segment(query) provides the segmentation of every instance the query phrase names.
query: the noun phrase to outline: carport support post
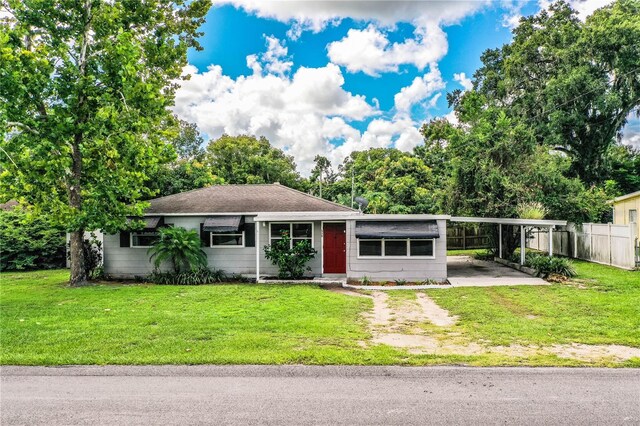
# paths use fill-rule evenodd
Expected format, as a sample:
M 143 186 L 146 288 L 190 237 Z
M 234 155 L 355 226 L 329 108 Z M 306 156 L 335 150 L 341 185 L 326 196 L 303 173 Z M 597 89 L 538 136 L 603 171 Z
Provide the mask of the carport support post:
M 523 265 L 525 264 L 526 257 L 526 249 L 525 226 L 521 224 L 521 247 L 520 260 L 520 264 Z
M 502 224 L 499 224 L 499 253 L 498 257 L 501 258 L 502 258 Z
M 260 269 L 260 243 L 259 239 L 260 233 L 260 226 L 264 223 L 262 222 L 256 222 L 255 231 L 255 235 L 256 257 L 256 285 L 259 281 Z
M 549 257 L 552 257 L 553 255 L 553 228 L 551 225 L 549 228 L 549 241 L 548 245 L 549 253 Z

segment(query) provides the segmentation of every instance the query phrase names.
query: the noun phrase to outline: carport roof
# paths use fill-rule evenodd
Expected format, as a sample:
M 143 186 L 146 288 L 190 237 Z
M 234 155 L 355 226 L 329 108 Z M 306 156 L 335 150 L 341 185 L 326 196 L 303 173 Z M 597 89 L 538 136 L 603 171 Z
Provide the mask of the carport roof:
M 455 216 L 450 218 L 450 221 L 454 222 L 471 223 L 486 223 L 521 226 L 542 227 L 550 228 L 548 227 L 562 226 L 566 226 L 568 221 L 556 220 L 523 219 L 515 218 L 496 218 L 474 217 L 461 217 Z

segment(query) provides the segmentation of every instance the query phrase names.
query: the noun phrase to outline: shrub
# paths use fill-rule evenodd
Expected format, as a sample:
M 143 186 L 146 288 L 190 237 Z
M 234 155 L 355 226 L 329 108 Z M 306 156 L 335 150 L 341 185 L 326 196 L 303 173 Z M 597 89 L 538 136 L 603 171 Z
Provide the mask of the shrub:
M 11 270 L 48 269 L 64 267 L 65 263 L 65 236 L 64 231 L 61 227 L 54 225 L 47 217 L 31 215 L 21 207 L 15 207 L 10 210 L 0 210 L 0 271 Z
M 83 247 L 86 276 L 90 279 L 98 279 L 102 277 L 104 272 L 102 260 L 102 242 L 96 238 L 95 234 L 91 233 L 91 239 L 83 239 Z M 70 260 L 70 256 L 69 243 L 67 243 L 67 260 Z
M 314 258 L 317 252 L 311 245 L 308 240 L 303 240 L 291 245 L 291 239 L 287 231 L 282 231 L 282 238 L 270 245 L 266 245 L 264 248 L 266 258 L 279 268 L 278 278 L 283 279 L 297 279 L 302 277 L 306 271 L 310 271 L 312 269 L 306 265 L 310 260 Z
M 172 263 L 175 274 L 194 271 L 201 269 L 207 266 L 207 259 L 206 254 L 201 247 L 201 240 L 197 232 L 179 227 L 166 227 L 159 230 L 158 240 L 147 251 L 157 271 L 162 263 L 169 261 Z
M 576 275 L 576 272 L 571 261 L 567 258 L 553 257 L 542 255 L 532 255 L 527 257 L 526 265 L 536 270 L 542 276 L 546 277 L 550 274 L 556 274 L 568 277 L 572 277 Z
M 407 280 L 403 279 L 397 279 L 399 280 L 395 280 L 396 285 L 400 286 L 404 286 L 408 284 Z
M 544 219 L 548 212 L 548 210 L 542 203 L 538 202 L 524 202 L 518 204 L 516 208 L 517 213 L 519 218 L 524 219 Z
M 369 277 L 365 276 L 363 276 L 360 280 L 361 285 L 371 285 L 372 283 L 371 279 Z
M 474 258 L 478 260 L 486 260 L 490 261 L 494 259 L 496 255 L 492 250 L 488 249 L 482 252 L 478 252 L 473 255 Z
M 218 283 L 226 281 L 227 277 L 226 273 L 224 271 L 215 269 L 210 269 L 206 267 L 201 267 L 190 271 L 182 272 L 166 272 L 154 271 L 153 273 L 146 277 L 146 281 L 157 284 L 164 285 L 197 285 Z

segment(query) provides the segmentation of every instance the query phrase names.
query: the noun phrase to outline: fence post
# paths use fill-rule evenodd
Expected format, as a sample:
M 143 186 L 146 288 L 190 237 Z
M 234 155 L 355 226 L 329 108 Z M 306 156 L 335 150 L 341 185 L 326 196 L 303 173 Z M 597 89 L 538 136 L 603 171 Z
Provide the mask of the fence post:
M 609 265 L 612 265 L 612 239 L 611 230 L 612 224 L 610 223 L 608 223 L 608 251 L 609 257 L 608 255 L 609 261 Z
M 590 223 L 589 232 L 589 242 L 590 240 L 589 249 L 590 247 L 589 254 L 589 260 L 590 262 L 593 258 L 593 223 Z
M 524 266 L 526 259 L 526 243 L 525 226 L 521 225 L 521 243 L 520 264 Z
M 573 229 L 574 227 L 574 231 L 573 233 L 574 237 L 573 256 L 571 257 L 575 258 L 578 258 L 578 244 L 577 246 L 578 240 L 578 230 L 575 224 L 574 223 Z
M 500 222 L 499 227 L 499 258 L 502 258 L 502 225 Z
M 462 240 L 463 250 L 466 249 L 466 227 L 463 227 L 462 230 Z

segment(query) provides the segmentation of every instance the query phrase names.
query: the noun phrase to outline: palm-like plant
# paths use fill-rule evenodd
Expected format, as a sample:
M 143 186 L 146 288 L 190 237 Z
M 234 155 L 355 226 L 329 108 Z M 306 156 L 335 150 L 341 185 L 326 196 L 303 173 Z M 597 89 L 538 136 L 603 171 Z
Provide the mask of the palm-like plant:
M 158 239 L 154 245 L 148 249 L 147 253 L 150 254 L 150 260 L 152 260 L 155 268 L 158 269 L 163 262 L 170 261 L 176 273 L 192 271 L 199 268 L 206 267 L 207 263 L 206 253 L 202 250 L 200 237 L 196 231 L 192 231 L 179 227 L 168 227 L 159 229 L 159 235 Z

